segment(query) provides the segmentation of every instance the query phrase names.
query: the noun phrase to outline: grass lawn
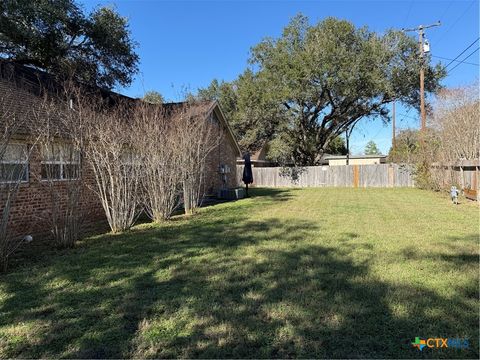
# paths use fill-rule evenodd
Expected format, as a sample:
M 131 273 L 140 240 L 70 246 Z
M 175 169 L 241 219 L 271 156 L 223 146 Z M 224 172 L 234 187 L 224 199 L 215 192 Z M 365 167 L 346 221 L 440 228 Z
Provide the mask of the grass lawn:
M 465 202 L 455 207 L 442 195 L 414 189 L 361 189 L 321 188 L 296 190 L 256 190 L 250 199 L 205 208 L 191 219 L 177 218 L 163 225 L 143 224 L 122 235 L 105 235 L 88 238 L 71 251 L 37 251 L 29 258 L 16 258 L 8 275 L 0 275 L 0 357 L 82 357 L 189 357 L 227 358 L 252 357 L 350 357 L 441 358 L 464 357 L 479 358 L 479 210 L 476 204 Z M 469 339 L 470 349 L 414 349 L 410 343 L 417 337 L 457 337 Z

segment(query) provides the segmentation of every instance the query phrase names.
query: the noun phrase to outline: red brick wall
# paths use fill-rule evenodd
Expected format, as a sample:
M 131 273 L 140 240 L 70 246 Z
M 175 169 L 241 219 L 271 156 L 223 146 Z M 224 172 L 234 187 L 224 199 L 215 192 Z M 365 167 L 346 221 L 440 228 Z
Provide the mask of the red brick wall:
M 49 182 L 41 181 L 41 156 L 38 147 L 33 147 L 31 158 L 29 162 L 29 182 L 22 184 L 11 210 L 10 219 L 9 233 L 16 236 L 35 235 L 47 235 L 50 229 L 48 219 L 53 206 L 65 206 L 66 200 L 65 194 L 71 184 L 68 180 L 56 181 L 50 189 Z M 236 159 L 238 155 L 236 147 L 229 136 L 224 123 L 217 121 L 218 134 L 221 138 L 220 144 L 212 151 L 207 159 L 207 164 L 205 180 L 205 191 L 213 195 L 223 184 L 219 169 L 219 165 L 229 165 L 230 173 L 226 174 L 226 187 L 236 187 Z M 82 163 L 83 183 L 81 202 L 81 210 L 84 227 L 89 228 L 98 223 L 106 223 L 105 215 L 102 207 L 96 195 L 92 190 L 96 186 L 91 168 L 86 163 Z M 7 94 L 17 98 L 9 110 L 14 112 L 18 116 L 28 117 L 29 111 L 37 103 L 36 95 L 28 91 L 17 88 L 7 81 L 0 79 L 0 94 Z M 59 203 L 51 202 L 51 190 L 61 195 Z M 215 110 L 217 118 L 221 115 Z M 20 140 L 25 143 L 29 140 Z
M 53 206 L 58 207 L 60 210 L 65 209 L 67 201 L 66 193 L 71 186 L 81 186 L 80 207 L 79 215 L 81 215 L 82 227 L 85 230 L 93 227 L 98 223 L 105 223 L 105 216 L 101 204 L 93 191 L 95 184 L 92 171 L 88 165 L 82 162 L 82 181 L 78 181 L 62 180 L 49 182 L 41 179 L 41 155 L 37 146 L 33 146 L 28 170 L 29 174 L 29 179 L 28 183 L 21 184 L 19 191 L 16 197 L 11 210 L 9 224 L 9 233 L 14 236 L 23 236 L 28 234 L 48 236 L 50 227 L 49 222 L 51 218 L 49 215 L 52 211 Z M 57 195 L 56 200 L 52 200 L 52 195 L 53 192 Z
M 18 130 L 20 134 L 14 135 L 14 142 L 27 143 L 32 150 L 28 170 L 28 182 L 22 183 L 11 209 L 9 220 L 8 233 L 13 236 L 38 235 L 46 236 L 50 230 L 48 214 L 52 211 L 52 206 L 64 207 L 66 203 L 66 192 L 72 183 L 67 180 L 55 182 L 51 188 L 49 182 L 41 181 L 41 156 L 38 146 L 32 146 L 27 133 L 31 122 L 41 113 L 39 105 L 41 101 L 35 91 L 35 85 L 30 83 L 24 83 L 22 79 L 0 78 L 0 129 L 4 130 L 5 124 L 3 117 L 7 116 L 23 124 Z M 100 203 L 91 189 L 95 186 L 92 171 L 86 164 L 82 164 L 83 176 L 80 205 L 80 212 L 85 230 L 91 228 L 98 223 L 105 223 L 105 216 Z M 58 201 L 51 201 L 52 191 L 59 195 Z M 5 205 L 0 202 L 0 207 Z
M 227 165 L 230 169 L 230 173 L 226 174 L 226 187 L 231 188 L 236 186 L 236 160 L 238 156 L 238 152 L 235 145 L 232 143 L 225 125 L 221 122 L 217 122 L 218 135 L 220 138 L 220 143 L 210 154 L 207 158 L 206 170 L 207 174 L 205 180 L 205 190 L 207 194 L 215 194 L 218 189 L 222 188 L 223 184 L 223 176 L 219 172 L 219 167 L 222 165 Z

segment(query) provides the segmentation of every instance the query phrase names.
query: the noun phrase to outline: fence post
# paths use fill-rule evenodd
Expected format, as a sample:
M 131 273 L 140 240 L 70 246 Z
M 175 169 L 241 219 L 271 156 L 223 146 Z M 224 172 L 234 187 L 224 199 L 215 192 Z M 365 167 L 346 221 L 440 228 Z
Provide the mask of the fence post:
M 390 187 L 394 187 L 395 185 L 395 169 L 393 165 L 391 163 L 388 168 L 388 186 Z
M 359 186 L 359 165 L 353 165 L 353 187 L 356 188 Z
M 476 196 L 476 200 L 479 201 L 480 201 L 480 192 L 479 190 L 480 188 L 478 180 L 479 170 L 479 166 L 477 166 L 475 167 L 475 171 L 473 174 L 472 189 L 475 190 Z
M 462 190 L 466 187 L 465 186 L 464 171 L 462 166 L 460 165 L 461 182 L 461 188 Z

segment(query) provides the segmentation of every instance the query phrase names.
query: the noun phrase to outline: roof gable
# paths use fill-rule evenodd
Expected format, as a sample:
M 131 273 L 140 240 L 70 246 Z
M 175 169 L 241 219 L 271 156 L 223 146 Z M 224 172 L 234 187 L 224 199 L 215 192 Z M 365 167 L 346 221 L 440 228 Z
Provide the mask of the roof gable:
M 236 151 L 238 156 L 241 157 L 242 153 L 235 136 L 225 117 L 223 112 L 220 107 L 219 103 L 216 101 L 199 101 L 197 102 L 187 102 L 165 103 L 161 105 L 165 113 L 165 115 L 173 120 L 180 116 L 189 116 L 193 117 L 198 116 L 203 117 L 206 121 L 213 112 L 219 121 L 224 127 L 226 129 L 227 137 Z

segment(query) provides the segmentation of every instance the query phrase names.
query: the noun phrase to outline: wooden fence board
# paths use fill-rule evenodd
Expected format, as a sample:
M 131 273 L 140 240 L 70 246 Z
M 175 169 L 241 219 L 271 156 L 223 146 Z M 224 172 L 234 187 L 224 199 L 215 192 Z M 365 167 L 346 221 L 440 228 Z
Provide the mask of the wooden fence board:
M 395 164 L 374 164 L 370 165 L 352 165 L 330 166 L 311 166 L 302 168 L 296 180 L 283 174 L 282 168 L 278 167 L 252 168 L 254 181 L 252 186 L 263 187 L 351 187 L 355 186 L 362 187 L 414 187 L 414 182 L 412 176 L 411 170 L 408 166 Z M 237 175 L 238 185 L 242 184 L 241 180 L 243 171 L 243 165 L 237 165 Z

